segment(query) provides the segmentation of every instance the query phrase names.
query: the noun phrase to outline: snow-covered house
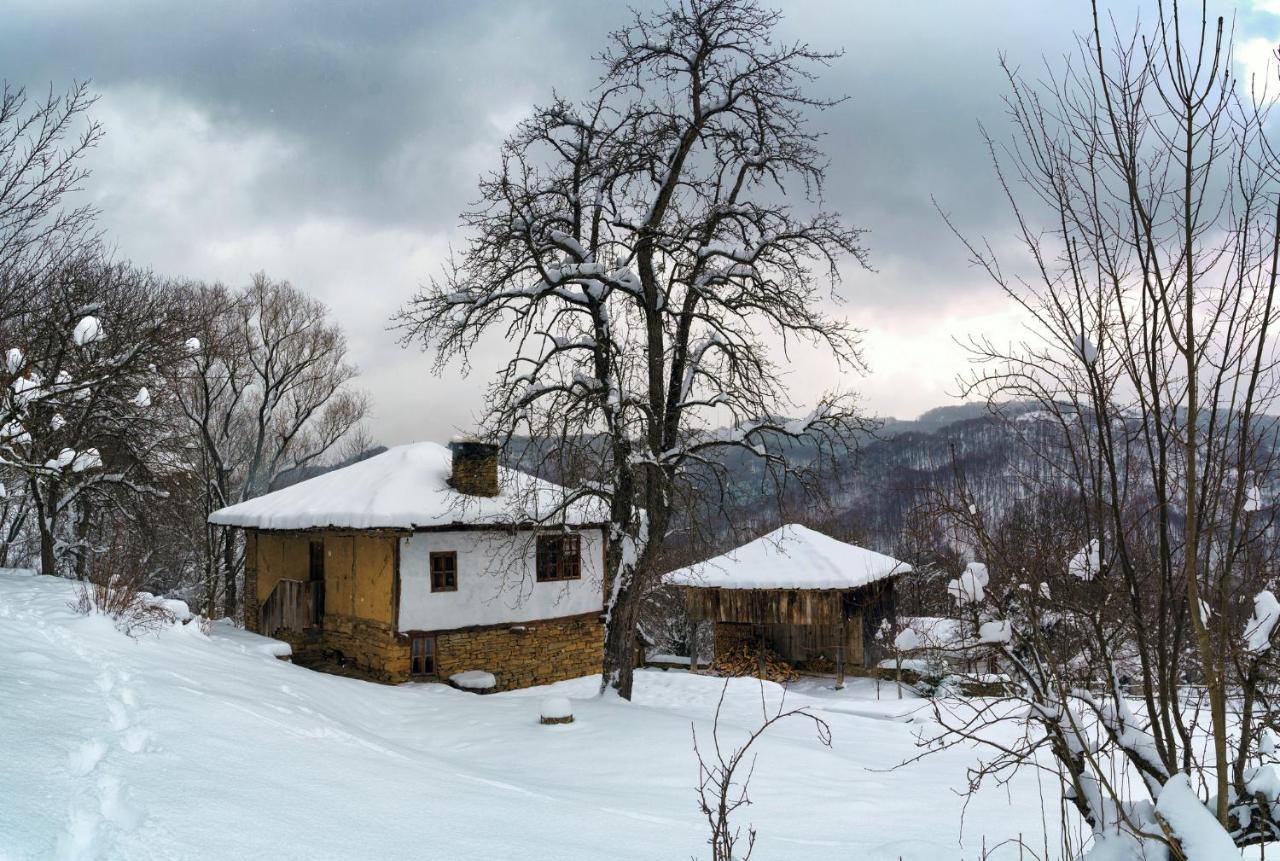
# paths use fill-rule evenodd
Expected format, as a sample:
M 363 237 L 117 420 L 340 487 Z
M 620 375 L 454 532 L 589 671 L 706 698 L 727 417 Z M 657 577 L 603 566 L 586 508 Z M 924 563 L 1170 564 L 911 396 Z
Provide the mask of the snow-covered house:
M 290 641 L 299 662 L 324 667 L 334 662 L 375 679 L 395 682 L 462 675 L 468 687 L 492 674 L 495 689 L 522 687 L 598 672 L 603 649 L 604 529 L 594 506 L 568 500 L 562 487 L 498 465 L 498 447 L 475 442 L 454 442 L 448 447 L 426 442 L 394 447 L 379 455 L 211 514 L 210 522 L 246 530 L 245 623 L 248 629 Z
M 666 575 L 666 583 L 682 588 L 691 623 L 710 621 L 715 625 L 714 647 L 718 656 L 744 646 L 762 655 L 770 649 L 795 666 L 834 670 L 840 683 L 847 667 L 874 666 L 879 647 L 876 637 L 882 621 L 894 617 L 894 578 L 912 571 L 910 564 L 833 538 L 803 526 L 790 523 L 725 554 Z

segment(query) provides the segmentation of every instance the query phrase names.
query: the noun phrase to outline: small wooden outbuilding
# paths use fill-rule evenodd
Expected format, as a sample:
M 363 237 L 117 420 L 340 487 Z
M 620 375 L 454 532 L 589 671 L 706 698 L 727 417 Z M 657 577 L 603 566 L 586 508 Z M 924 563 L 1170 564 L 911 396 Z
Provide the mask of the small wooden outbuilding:
M 874 666 L 881 650 L 875 636 L 883 620 L 894 618 L 894 580 L 912 570 L 911 566 L 891 557 L 849 544 L 799 525 L 791 523 L 723 555 L 668 574 L 665 581 L 682 589 L 690 624 L 709 621 L 715 625 L 714 647 L 718 656 L 745 646 L 758 651 L 762 674 L 765 655 L 770 649 L 799 670 L 835 671 L 837 686 L 843 685 L 846 668 Z

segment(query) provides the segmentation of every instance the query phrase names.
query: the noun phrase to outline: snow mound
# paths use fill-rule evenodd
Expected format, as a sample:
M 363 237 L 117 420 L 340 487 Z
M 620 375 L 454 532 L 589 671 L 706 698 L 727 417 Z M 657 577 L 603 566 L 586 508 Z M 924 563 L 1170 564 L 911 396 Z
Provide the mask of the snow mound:
M 949 595 L 960 604 L 978 603 L 984 600 L 985 594 L 985 588 L 989 582 L 989 573 L 985 564 L 977 562 L 970 562 L 963 573 L 957 578 L 949 581 L 947 588 Z
M 557 696 L 545 698 L 541 704 L 540 716 L 544 719 L 553 720 L 562 720 L 573 716 L 571 701 L 566 697 Z
M 838 540 L 800 525 L 792 524 L 782 527 L 721 556 L 667 574 L 665 580 L 669 585 L 737 589 L 844 589 L 857 588 L 890 577 L 911 572 L 911 566 L 894 558 Z
M 964 638 L 961 620 L 944 617 L 900 617 L 905 631 L 912 631 L 919 642 L 918 648 L 930 648 L 937 649 L 954 647 L 960 644 Z
M 483 671 L 474 670 L 461 672 L 450 676 L 449 681 L 458 687 L 469 690 L 488 690 L 497 686 L 496 677 L 491 673 Z
M 1203 804 L 1191 786 L 1189 779 L 1186 774 L 1176 774 L 1161 789 L 1155 810 L 1168 824 L 1173 833 L 1179 840 L 1186 857 L 1200 861 L 1237 861 L 1240 857 L 1240 852 L 1214 816 Z
M 989 621 L 981 624 L 978 630 L 978 641 L 983 644 L 1009 644 L 1012 639 L 1012 624 L 1007 621 Z
M 73 340 L 75 344 L 82 347 L 103 339 L 105 334 L 98 318 L 90 315 L 82 318 L 77 324 L 73 332 Z
M 894 648 L 899 651 L 912 651 L 922 647 L 923 641 L 917 632 L 909 628 L 905 628 L 898 633 L 894 640 Z
M 1245 628 L 1244 635 L 1246 651 L 1253 655 L 1259 655 L 1270 647 L 1270 640 L 1275 627 L 1280 618 L 1280 603 L 1269 589 L 1258 593 L 1254 598 L 1254 611 Z
M 1100 545 L 1098 539 L 1092 539 L 1089 543 L 1074 555 L 1068 562 L 1068 573 L 1082 581 L 1089 582 L 1095 579 L 1101 573 Z

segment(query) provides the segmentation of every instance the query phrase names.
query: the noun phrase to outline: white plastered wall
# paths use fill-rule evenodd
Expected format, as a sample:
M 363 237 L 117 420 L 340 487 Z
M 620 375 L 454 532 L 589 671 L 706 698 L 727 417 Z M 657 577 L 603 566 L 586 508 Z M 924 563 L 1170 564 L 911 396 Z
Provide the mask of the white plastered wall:
M 603 611 L 603 537 L 600 529 L 581 530 L 581 579 L 555 582 L 536 582 L 534 532 L 471 531 L 420 532 L 400 540 L 400 608 L 398 624 L 399 631 L 447 630 L 471 626 L 526 622 Z M 457 552 L 458 589 L 451 592 L 432 592 L 429 569 L 430 552 Z

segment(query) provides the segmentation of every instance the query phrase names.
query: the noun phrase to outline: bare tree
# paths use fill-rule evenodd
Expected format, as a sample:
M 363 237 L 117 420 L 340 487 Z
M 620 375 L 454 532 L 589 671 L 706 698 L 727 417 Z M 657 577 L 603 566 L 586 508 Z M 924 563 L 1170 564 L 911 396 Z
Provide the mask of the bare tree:
M 64 197 L 78 189 L 88 174 L 82 157 L 100 141 L 103 129 L 86 115 L 95 100 L 85 83 L 77 83 L 64 95 L 56 95 L 51 88 L 45 99 L 33 103 L 23 89 L 0 83 L 0 326 L 22 313 L 36 296 L 45 276 L 83 253 L 85 246 L 93 243 L 94 208 L 87 204 L 64 209 Z
M 283 473 L 326 460 L 359 428 L 368 410 L 365 397 L 350 387 L 357 370 L 347 359 L 345 337 L 325 306 L 288 283 L 257 274 L 247 288 L 238 292 L 218 285 L 189 285 L 183 289 L 184 303 L 195 334 L 185 360 L 175 367 L 180 405 L 195 438 L 208 512 L 272 490 Z M 236 615 L 239 600 L 237 582 L 243 567 L 242 548 L 232 529 L 208 526 L 204 536 L 206 596 L 210 606 L 220 594 L 226 616 Z
M 996 650 L 1043 735 L 1001 751 L 986 774 L 1031 763 L 1038 748 L 1052 752 L 1071 800 L 1098 839 L 1194 858 L 1184 798 L 1205 803 L 1221 830 L 1208 845 L 1268 843 L 1280 834 L 1258 744 L 1261 728 L 1275 722 L 1270 575 L 1277 549 L 1272 502 L 1279 449 L 1271 410 L 1278 390 L 1272 334 L 1280 243 L 1280 164 L 1267 136 L 1265 86 L 1254 80 L 1251 94 L 1234 77 L 1229 36 L 1202 4 L 1192 16 L 1176 2 L 1161 5 L 1156 22 L 1125 35 L 1106 27 L 1095 2 L 1092 28 L 1066 67 L 1033 84 L 1008 67 L 1013 141 L 991 151 L 1030 265 L 1026 278 L 1006 272 L 985 243 L 967 243 L 972 255 L 1030 320 L 1028 339 L 1005 347 L 983 338 L 971 345 L 983 368 L 965 387 L 997 407 L 1010 398 L 1040 407 L 1031 417 L 1037 467 L 1022 476 L 1029 503 L 999 519 L 985 511 L 959 474 L 946 512 L 991 567 L 990 584 L 957 579 L 954 590 L 976 613 L 975 643 Z M 980 739 L 982 726 L 1008 712 L 982 707 L 951 728 L 963 739 Z
M 749 0 L 687 0 L 652 14 L 637 14 L 602 53 L 603 76 L 592 98 L 579 106 L 559 98 L 536 110 L 503 145 L 500 168 L 481 181 L 481 202 L 462 217 L 471 238 L 461 256 L 404 308 L 398 318 L 406 340 L 436 348 L 437 370 L 459 356 L 464 362 L 485 331 L 502 331 L 515 352 L 489 389 L 486 425 L 499 438 L 524 430 L 534 439 L 529 459 L 546 463 L 577 457 L 576 470 L 548 469 L 581 476 L 565 506 L 590 498 L 602 504 L 609 529 L 605 568 L 609 587 L 604 684 L 629 699 L 636 623 L 644 595 L 659 574 L 657 561 L 683 494 L 724 492 L 719 452 L 733 448 L 760 458 L 779 479 L 795 466 L 786 458 L 788 444 L 804 438 L 824 451 L 847 444 L 856 413 L 847 397 L 829 395 L 802 421 L 777 418 L 794 407 L 771 340 L 818 344 L 849 369 L 861 369 L 856 332 L 820 309 L 845 257 L 866 265 L 859 232 L 820 206 L 824 162 L 804 118 L 835 103 L 804 93 L 813 71 L 837 56 L 774 38 L 779 16 Z
M 730 680 L 726 679 L 718 700 L 712 725 L 710 753 L 705 753 L 699 743 L 695 726 L 693 730 L 693 746 L 699 763 L 698 806 L 708 824 L 713 861 L 747 861 L 753 853 L 757 831 L 748 825 L 745 853 L 738 850 L 742 836 L 741 826 L 734 824 L 733 817 L 738 810 L 750 804 L 749 790 L 755 764 L 754 746 L 773 725 L 792 718 L 802 718 L 813 722 L 818 741 L 827 748 L 831 746 L 832 736 L 829 724 L 803 707 L 787 709 L 785 688 L 776 708 L 771 711 L 766 702 L 764 683 L 760 683 L 761 722 L 740 745 L 727 750 L 722 741 L 721 713 Z
M 14 338 L 1 379 L 6 384 L 0 395 L 0 450 L 9 468 L 24 480 L 39 534 L 41 569 L 44 574 L 73 573 L 82 579 L 93 548 L 90 538 L 97 515 L 127 498 L 165 495 L 155 479 L 174 467 L 173 455 L 179 435 L 165 402 L 171 396 L 158 369 L 178 360 L 182 331 L 165 285 L 144 271 L 91 258 L 64 265 L 41 283 L 40 300 L 10 322 Z

